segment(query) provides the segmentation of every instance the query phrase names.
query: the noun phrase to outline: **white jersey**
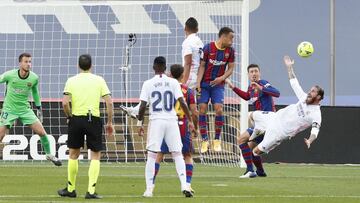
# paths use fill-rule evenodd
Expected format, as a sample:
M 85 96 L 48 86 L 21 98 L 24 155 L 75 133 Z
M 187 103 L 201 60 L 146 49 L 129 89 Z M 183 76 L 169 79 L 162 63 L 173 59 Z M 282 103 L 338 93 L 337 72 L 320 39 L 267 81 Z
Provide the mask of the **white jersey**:
M 191 75 L 196 77 L 200 63 L 200 59 L 202 52 L 203 47 L 204 45 L 200 38 L 195 34 L 197 33 L 193 33 L 189 35 L 188 35 L 186 39 L 183 41 L 182 46 L 182 61 L 183 61 L 182 65 L 184 66 L 185 64 L 185 60 L 184 60 L 186 55 L 192 54 L 192 61 L 190 73 Z
M 177 116 L 174 107 L 175 102 L 178 98 L 183 97 L 183 93 L 182 93 L 180 85 L 178 81 L 172 78 L 168 77 L 164 74 L 159 75 L 155 75 L 153 78 L 146 81 L 143 84 L 140 96 L 140 100 L 148 103 L 150 111 L 149 110 L 150 120 L 155 119 L 177 119 Z
M 317 136 L 321 123 L 321 113 L 319 105 L 309 105 L 305 102 L 307 95 L 302 89 L 297 79 L 295 77 L 294 79 L 290 79 L 290 83 L 296 95 L 299 100 L 296 104 L 292 104 L 276 112 L 278 121 L 279 121 L 283 132 L 287 135 L 291 137 L 295 136 L 299 132 L 304 130 L 313 125 L 312 133 Z

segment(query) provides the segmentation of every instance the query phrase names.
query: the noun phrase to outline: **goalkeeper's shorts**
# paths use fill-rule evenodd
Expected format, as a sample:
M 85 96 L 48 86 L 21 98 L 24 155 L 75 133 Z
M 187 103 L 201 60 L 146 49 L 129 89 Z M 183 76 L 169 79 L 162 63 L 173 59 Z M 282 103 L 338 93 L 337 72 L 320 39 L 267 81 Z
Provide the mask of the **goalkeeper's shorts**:
M 29 125 L 33 124 L 38 121 L 39 121 L 33 110 L 29 108 L 23 112 L 13 113 L 10 111 L 8 111 L 5 109 L 2 110 L 0 118 L 0 126 L 6 126 L 9 128 L 11 128 L 16 120 L 18 119 L 25 125 Z

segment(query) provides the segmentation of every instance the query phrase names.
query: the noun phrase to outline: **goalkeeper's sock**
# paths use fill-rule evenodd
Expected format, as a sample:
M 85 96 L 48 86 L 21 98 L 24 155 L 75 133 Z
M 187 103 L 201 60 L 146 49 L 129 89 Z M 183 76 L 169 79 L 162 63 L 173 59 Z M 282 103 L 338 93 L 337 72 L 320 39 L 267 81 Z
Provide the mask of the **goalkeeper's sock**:
M 40 136 L 40 140 L 45 152 L 47 155 L 51 154 L 50 144 L 48 139 L 47 135 L 42 135 L 44 136 Z
M 252 172 L 254 171 L 253 168 L 252 153 L 250 148 L 247 143 L 242 143 L 244 144 L 240 144 L 239 146 L 241 150 L 242 154 L 243 157 L 247 166 L 247 171 L 252 171 Z
M 257 156 L 252 153 L 252 158 L 253 162 L 256 167 L 258 171 L 263 172 L 264 172 L 264 169 L 263 168 L 261 156 Z
M 181 190 L 188 190 L 186 183 L 186 171 L 185 164 L 183 156 L 181 152 L 172 152 L 172 157 L 175 163 L 177 173 L 181 183 Z
M 78 160 L 70 159 L 68 161 L 68 184 L 67 189 L 69 192 L 73 192 L 75 190 L 76 178 L 78 171 Z
M 206 115 L 199 115 L 199 124 L 200 132 L 202 139 L 202 140 L 206 141 L 208 140 L 207 129 L 207 123 L 206 121 L 207 119 Z
M 155 165 L 157 154 L 153 152 L 148 151 L 147 161 L 146 164 L 145 169 L 145 173 L 146 185 L 147 189 L 149 188 L 153 188 L 153 182 L 155 171 Z
M 193 171 L 193 164 L 186 164 L 186 182 L 189 184 L 191 184 L 192 177 Z
M 224 124 L 224 117 L 223 115 L 217 116 L 219 115 L 215 116 L 215 139 L 219 140 L 220 139 L 220 135 L 222 130 L 222 128 Z
M 99 174 L 100 170 L 100 161 L 98 160 L 91 160 L 88 172 L 89 180 L 88 187 L 88 191 L 90 194 L 94 194 L 95 192 L 95 188 Z
M 155 180 L 160 168 L 160 163 L 155 163 L 155 170 L 153 180 L 153 184 L 155 184 Z

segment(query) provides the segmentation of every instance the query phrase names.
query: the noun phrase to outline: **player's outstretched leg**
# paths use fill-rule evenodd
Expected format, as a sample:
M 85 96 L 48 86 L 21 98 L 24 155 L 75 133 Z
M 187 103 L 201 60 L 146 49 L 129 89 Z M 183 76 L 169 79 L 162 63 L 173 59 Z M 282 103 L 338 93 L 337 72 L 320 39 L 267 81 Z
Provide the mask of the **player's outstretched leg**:
M 137 119 L 137 116 L 139 111 L 140 103 L 137 106 L 133 107 L 125 107 L 127 106 L 120 105 L 120 109 L 126 113 L 126 114 L 135 119 Z
M 50 161 L 56 166 L 61 166 L 62 164 L 62 163 L 58 158 L 51 154 L 51 149 L 50 144 L 48 139 L 47 134 L 41 123 L 37 120 L 36 122 L 28 126 L 34 131 L 34 132 L 40 136 L 40 140 L 43 147 L 46 155 L 46 159 Z

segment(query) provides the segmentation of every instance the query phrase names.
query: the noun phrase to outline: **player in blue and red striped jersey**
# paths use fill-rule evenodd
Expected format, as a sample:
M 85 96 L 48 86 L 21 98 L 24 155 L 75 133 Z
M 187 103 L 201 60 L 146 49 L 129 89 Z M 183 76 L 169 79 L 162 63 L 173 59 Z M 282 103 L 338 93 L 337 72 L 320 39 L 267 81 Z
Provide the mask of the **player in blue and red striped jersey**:
M 183 144 L 182 151 L 184 157 L 186 168 L 186 182 L 187 186 L 193 194 L 194 190 L 191 188 L 191 184 L 193 169 L 193 163 L 192 154 L 194 150 L 192 142 L 192 135 L 188 128 L 188 120 L 186 117 L 184 112 L 181 107 L 178 101 L 175 106 L 175 109 L 177 113 L 182 144 Z M 185 100 L 190 110 L 195 128 L 197 133 L 197 110 L 194 93 L 192 89 L 185 85 L 180 83 L 182 92 L 183 92 Z M 155 178 L 159 171 L 160 167 L 160 163 L 163 159 L 164 153 L 169 153 L 169 149 L 164 141 L 161 147 L 161 152 L 157 153 L 157 157 L 155 165 L 155 172 L 153 182 L 155 185 Z M 171 77 L 176 78 L 179 82 L 183 80 L 184 72 L 184 67 L 178 64 L 173 64 L 170 68 Z
M 223 111 L 224 93 L 224 89 L 225 79 L 231 75 L 235 66 L 234 62 L 235 60 L 235 52 L 232 46 L 234 35 L 234 31 L 230 28 L 224 27 L 220 29 L 217 40 L 209 43 L 204 46 L 202 60 L 198 71 L 197 82 L 197 87 L 199 110 L 199 121 L 200 133 L 202 137 L 202 140 L 200 152 L 204 153 L 208 151 L 209 142 L 207 126 L 207 116 L 206 116 L 208 105 L 210 98 L 215 111 L 215 137 L 213 144 L 214 151 L 218 152 L 221 151 L 221 145 L 220 136 L 224 121 Z
M 249 101 L 254 105 L 252 110 L 271 111 L 275 111 L 273 97 L 280 97 L 280 92 L 267 81 L 260 79 L 261 74 L 260 71 L 260 67 L 256 64 L 250 64 L 247 68 L 249 80 L 251 82 L 246 92 L 236 87 L 228 80 L 225 81 L 233 91 L 243 99 Z M 262 161 L 260 156 L 256 156 L 252 153 L 252 149 L 260 143 L 263 139 L 263 135 L 259 136 L 256 139 L 248 141 L 253 132 L 253 128 L 249 128 L 237 138 L 237 142 L 242 152 L 243 157 L 247 165 L 247 169 L 244 175 L 240 176 L 242 178 L 250 178 L 258 176 L 266 177 L 266 174 L 264 170 L 262 165 Z M 257 169 L 255 174 L 253 167 L 253 162 Z

